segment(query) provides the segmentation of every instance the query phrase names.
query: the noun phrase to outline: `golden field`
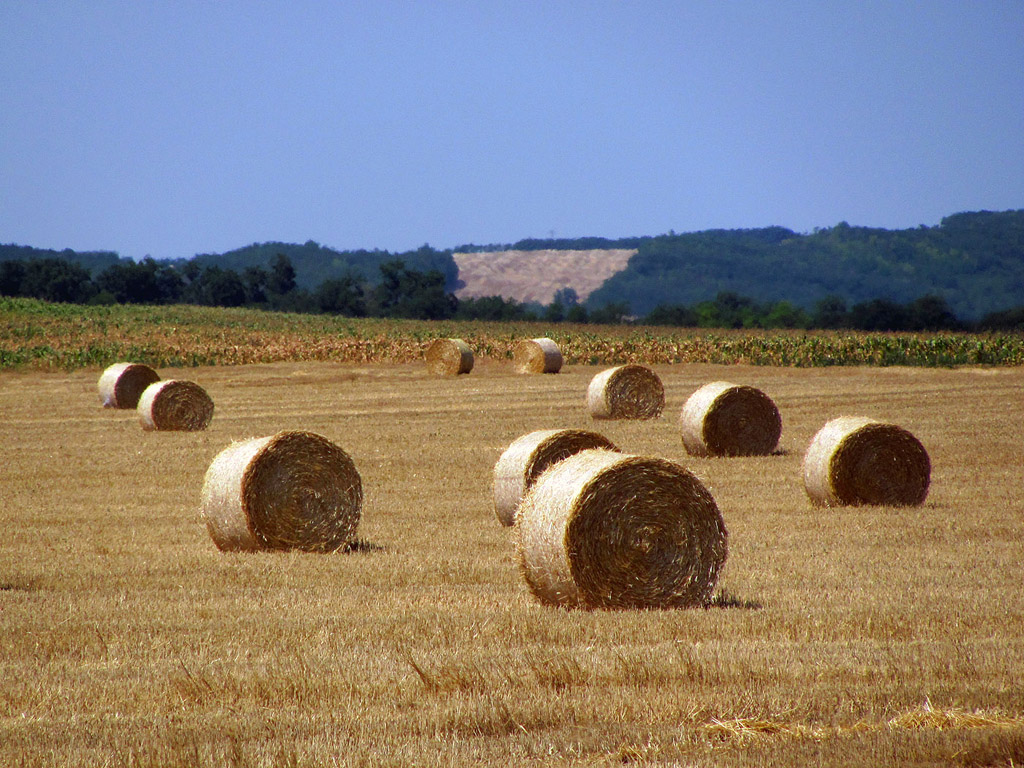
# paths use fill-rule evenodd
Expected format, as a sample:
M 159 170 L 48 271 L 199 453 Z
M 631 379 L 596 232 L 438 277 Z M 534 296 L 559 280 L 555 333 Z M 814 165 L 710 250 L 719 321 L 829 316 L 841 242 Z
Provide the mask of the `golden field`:
M 595 423 L 584 410 L 585 390 L 598 365 L 569 365 L 558 375 L 520 376 L 499 356 L 479 358 L 471 375 L 429 378 L 421 363 L 370 364 L 311 361 L 158 370 L 162 377 L 200 382 L 217 405 L 210 429 L 199 433 L 143 432 L 134 412 L 101 409 L 95 388 L 101 369 L 0 372 L 0 764 L 17 766 L 724 765 L 1019 765 L 1024 759 L 1024 505 L 1022 501 L 1024 368 L 792 368 L 676 363 L 653 366 L 665 384 L 668 405 L 660 420 Z M 693 470 L 708 485 L 725 517 L 731 544 L 715 608 L 683 611 L 565 611 L 536 604 L 515 567 L 509 530 L 498 525 L 491 502 L 491 469 L 503 449 L 522 433 L 555 426 L 599 430 L 627 452 L 672 457 Z M 224 554 L 215 549 L 197 512 L 203 476 L 214 455 L 233 441 L 287 429 L 318 431 L 347 450 L 361 473 L 366 497 L 356 550 L 333 554 Z M 868 415 L 912 430 L 932 456 L 932 492 L 920 508 L 812 508 L 801 486 L 802 452 L 825 421 L 837 415 Z M 774 399 L 784 417 L 780 454 L 759 458 L 695 459 L 683 452 L 677 420 L 688 394 L 716 378 L 760 387 Z

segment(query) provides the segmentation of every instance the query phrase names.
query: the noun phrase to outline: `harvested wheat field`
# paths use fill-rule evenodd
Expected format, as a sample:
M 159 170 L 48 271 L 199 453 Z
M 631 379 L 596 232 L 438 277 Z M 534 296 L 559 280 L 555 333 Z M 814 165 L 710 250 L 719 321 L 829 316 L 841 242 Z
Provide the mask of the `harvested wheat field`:
M 541 428 L 593 429 L 584 394 L 600 366 L 569 365 L 557 376 L 520 377 L 509 362 L 484 357 L 467 377 L 436 378 L 416 364 L 364 365 L 320 362 L 157 370 L 162 378 L 199 380 L 217 405 L 217 417 L 201 432 L 142 431 L 134 413 L 101 408 L 95 400 L 99 371 L 0 373 L 0 764 L 128 766 L 651 765 L 1008 766 L 1024 763 L 1024 516 L 1023 369 L 779 368 L 697 364 L 652 365 L 666 388 L 666 410 L 657 420 L 601 422 L 601 432 L 625 453 L 666 457 L 688 467 L 712 493 L 728 528 L 729 554 L 711 607 L 681 610 L 569 610 L 545 606 L 532 596 L 516 566 L 510 529 L 494 524 L 491 470 L 515 438 Z M 357 541 L 332 554 L 291 552 L 224 553 L 213 544 L 198 510 L 204 475 L 214 457 L 233 441 L 285 430 L 312 431 L 343 447 L 361 474 L 364 497 Z M 910 429 L 927 450 L 933 464 L 928 499 L 920 507 L 815 507 L 801 485 L 803 453 L 820 425 L 842 414 L 864 415 Z M 771 393 L 785 425 L 776 455 L 728 458 L 688 457 L 676 418 L 690 392 L 713 380 L 741 381 Z

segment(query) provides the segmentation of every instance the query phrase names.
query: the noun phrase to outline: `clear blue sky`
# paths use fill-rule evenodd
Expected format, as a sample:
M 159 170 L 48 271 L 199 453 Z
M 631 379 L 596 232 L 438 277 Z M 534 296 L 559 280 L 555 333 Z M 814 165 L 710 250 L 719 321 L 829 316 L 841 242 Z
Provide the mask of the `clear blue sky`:
M 1024 1 L 1011 0 L 805 2 L 476 0 L 427 2 L 268 0 L 193 2 L 13 0 L 0 4 L 0 242 L 55 248 L 116 250 L 125 256 L 171 258 L 273 240 L 401 251 L 427 243 L 439 248 L 537 237 L 626 236 L 778 224 L 805 232 L 839 222 L 893 228 L 937 224 L 943 215 L 966 210 L 1024 208 Z

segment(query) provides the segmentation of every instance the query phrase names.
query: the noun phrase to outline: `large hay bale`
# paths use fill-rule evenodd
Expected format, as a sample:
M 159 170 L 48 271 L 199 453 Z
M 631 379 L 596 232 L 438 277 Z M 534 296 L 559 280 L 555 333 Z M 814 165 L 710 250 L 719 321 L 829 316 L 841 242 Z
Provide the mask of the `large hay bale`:
M 202 387 L 194 382 L 182 380 L 166 380 L 149 385 L 139 399 L 137 409 L 142 427 L 147 430 L 164 430 L 197 431 L 206 429 L 212 419 L 214 408 L 213 401 Z
M 701 482 L 682 466 L 666 459 L 627 455 L 604 450 L 586 450 L 552 465 L 528 489 L 516 515 L 516 553 L 520 569 L 532 593 L 545 604 L 589 608 L 669 608 L 707 605 L 727 555 L 727 531 L 715 501 Z
M 781 416 L 774 402 L 762 391 L 753 387 L 718 381 L 703 385 L 689 397 L 681 412 L 682 441 L 689 454 L 697 456 L 749 456 L 770 454 L 777 446 L 782 430 Z
M 493 492 L 495 512 L 502 525 L 510 526 L 514 524 L 516 511 L 526 491 L 543 471 L 553 464 L 587 449 L 603 448 L 613 451 L 619 450 L 610 440 L 595 432 L 573 429 L 549 429 L 528 433 L 513 441 L 500 457 L 493 470 Z
M 515 369 L 518 373 L 530 374 L 535 373 L 558 373 L 563 365 L 563 357 L 557 345 L 552 339 L 544 337 L 527 340 L 521 340 L 513 346 L 513 361 Z
M 137 363 L 116 363 L 105 369 L 98 382 L 99 397 L 103 407 L 123 409 L 133 409 L 137 407 L 140 396 L 148 386 L 160 380 L 160 376 L 148 365 Z
M 232 444 L 215 457 L 206 474 L 202 491 L 201 514 L 217 547 L 224 551 L 297 550 L 315 552 L 333 552 L 353 541 L 359 521 L 363 496 L 361 478 L 352 460 L 344 450 L 320 435 L 299 431 L 285 431 L 269 437 L 255 438 Z
M 468 373 L 472 370 L 474 363 L 474 356 L 470 347 L 461 339 L 436 339 L 428 347 L 425 354 L 426 365 L 429 372 L 436 375 L 448 376 Z
M 914 435 L 898 426 L 863 417 L 841 417 L 829 421 L 814 437 L 805 455 L 803 463 L 803 480 L 805 489 L 813 504 L 821 506 L 872 504 L 877 505 L 910 506 L 923 503 L 928 493 L 931 465 L 928 453 Z
M 594 376 L 589 385 L 587 395 L 587 406 L 592 417 L 598 419 L 650 419 L 658 417 L 664 408 L 665 400 L 664 388 L 660 379 L 654 371 L 642 365 L 627 364 L 604 370 Z

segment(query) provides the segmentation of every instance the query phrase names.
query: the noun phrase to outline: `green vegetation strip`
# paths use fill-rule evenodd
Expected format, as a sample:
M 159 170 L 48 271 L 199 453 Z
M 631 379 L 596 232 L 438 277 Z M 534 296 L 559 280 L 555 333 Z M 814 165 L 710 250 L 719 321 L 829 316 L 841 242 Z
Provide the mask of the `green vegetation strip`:
M 480 357 L 510 359 L 516 340 L 549 335 L 559 346 L 568 364 L 618 364 L 632 361 L 649 364 L 702 363 L 814 367 L 838 365 L 896 365 L 942 367 L 969 365 L 1015 366 L 1024 364 L 1024 334 L 806 332 L 802 331 L 717 331 L 629 326 L 576 326 L 561 324 L 364 319 L 189 306 L 87 306 L 0 298 L 0 369 L 70 370 L 105 366 L 118 361 L 142 362 L 159 368 L 297 361 L 328 361 L 370 363 L 408 363 L 421 361 L 426 344 L 436 337 L 462 337 Z

